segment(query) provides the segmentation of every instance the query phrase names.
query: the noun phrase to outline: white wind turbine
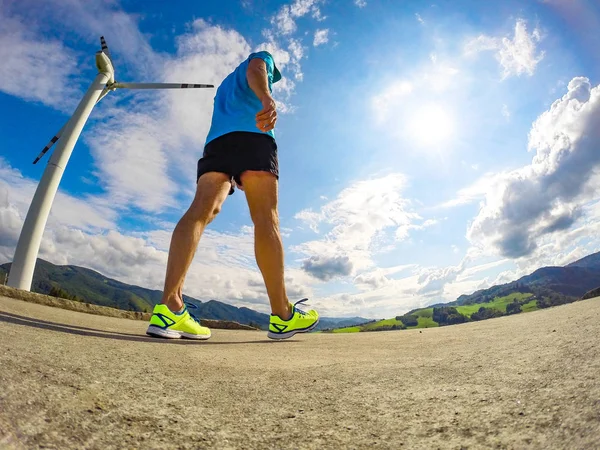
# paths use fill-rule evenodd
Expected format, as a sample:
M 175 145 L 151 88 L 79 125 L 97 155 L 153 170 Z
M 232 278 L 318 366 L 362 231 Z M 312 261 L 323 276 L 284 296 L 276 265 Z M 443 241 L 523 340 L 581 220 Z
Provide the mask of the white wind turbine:
M 34 161 L 35 165 L 51 147 L 60 139 L 35 192 L 34 196 L 24 223 L 16 249 L 7 284 L 13 287 L 25 290 L 30 290 L 35 266 L 42 237 L 53 201 L 65 168 L 75 145 L 88 118 L 94 106 L 105 96 L 116 89 L 169 89 L 192 88 L 214 88 L 214 85 L 206 84 L 152 83 L 120 83 L 115 81 L 112 60 L 105 39 L 101 37 L 101 51 L 96 52 L 96 65 L 99 72 L 70 119 L 51 140 Z

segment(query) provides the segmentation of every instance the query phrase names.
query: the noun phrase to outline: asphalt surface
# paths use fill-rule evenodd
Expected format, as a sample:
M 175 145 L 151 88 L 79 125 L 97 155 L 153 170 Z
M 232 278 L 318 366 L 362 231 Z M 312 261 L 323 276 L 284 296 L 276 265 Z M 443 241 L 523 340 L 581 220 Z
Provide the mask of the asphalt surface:
M 0 297 L 0 448 L 114 449 L 291 448 L 518 448 L 587 449 L 600 448 L 600 300 L 593 299 L 546 310 L 444 328 L 340 335 L 328 334 L 303 335 L 284 342 L 267 341 L 265 332 L 214 330 L 212 339 L 204 342 L 158 340 L 144 337 L 146 322 L 90 315 Z

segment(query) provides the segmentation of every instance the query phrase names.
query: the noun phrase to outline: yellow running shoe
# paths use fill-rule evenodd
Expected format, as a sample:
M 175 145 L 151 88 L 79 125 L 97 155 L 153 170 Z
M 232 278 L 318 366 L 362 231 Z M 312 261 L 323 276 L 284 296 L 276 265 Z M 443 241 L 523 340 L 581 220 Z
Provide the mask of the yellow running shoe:
M 149 336 L 174 339 L 184 338 L 204 340 L 211 338 L 211 330 L 200 325 L 200 321 L 192 314 L 188 311 L 188 307 L 197 308 L 197 306 L 190 304 L 185 304 L 182 312 L 174 313 L 164 304 L 159 304 L 154 307 L 153 314 L 150 320 L 150 324 L 146 332 Z
M 309 332 L 315 328 L 319 321 L 319 314 L 314 310 L 310 310 L 306 313 L 295 306 L 308 300 L 305 298 L 295 303 L 294 305 L 290 304 L 292 315 L 289 320 L 283 320 L 277 315 L 271 314 L 268 335 L 269 338 L 274 339 L 284 339 L 292 337 L 297 333 Z

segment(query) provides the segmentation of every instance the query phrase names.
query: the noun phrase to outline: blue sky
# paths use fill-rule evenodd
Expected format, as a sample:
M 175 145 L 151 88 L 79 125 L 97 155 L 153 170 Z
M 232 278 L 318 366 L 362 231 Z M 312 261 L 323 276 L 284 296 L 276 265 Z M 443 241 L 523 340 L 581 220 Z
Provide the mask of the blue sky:
M 34 166 L 31 161 L 68 118 L 95 75 L 94 52 L 99 49 L 99 35 L 105 35 L 115 61 L 117 80 L 218 83 L 253 50 L 268 49 L 285 77 L 274 90 L 281 114 L 276 129 L 281 167 L 280 210 L 286 257 L 289 298 L 309 297 L 325 316 L 387 317 L 522 276 L 544 265 L 562 265 L 600 249 L 598 191 L 600 124 L 600 7 L 590 0 L 392 2 L 368 0 L 257 2 L 250 0 L 198 2 L 118 1 L 50 0 L 42 8 L 34 0 L 9 1 L 0 5 L 0 60 L 0 134 L 0 261 L 11 261 L 24 217 L 48 158 Z M 58 264 L 79 264 L 123 281 L 157 289 L 162 287 L 170 233 L 192 198 L 196 165 L 208 130 L 214 90 L 171 92 L 113 92 L 96 107 L 66 169 L 44 236 L 40 256 Z M 204 301 L 211 298 L 268 312 L 268 300 L 253 258 L 252 228 L 242 192 L 231 196 L 203 239 L 187 279 L 185 292 Z

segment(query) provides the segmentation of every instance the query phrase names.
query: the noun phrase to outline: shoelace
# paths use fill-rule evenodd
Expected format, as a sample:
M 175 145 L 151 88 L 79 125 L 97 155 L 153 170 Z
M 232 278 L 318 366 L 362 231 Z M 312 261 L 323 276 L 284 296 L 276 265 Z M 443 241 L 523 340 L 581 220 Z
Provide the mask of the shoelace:
M 309 314 L 304 311 L 302 310 L 297 308 L 296 305 L 303 303 L 309 300 L 307 299 L 309 298 L 304 298 L 294 303 L 293 307 L 294 311 L 295 311 L 304 316 Z
M 192 319 L 200 325 L 201 323 L 199 318 L 195 316 L 192 312 L 189 311 L 190 307 L 192 309 L 198 309 L 198 306 L 191 303 L 184 302 L 184 305 L 187 307 L 188 311 L 189 314 Z

